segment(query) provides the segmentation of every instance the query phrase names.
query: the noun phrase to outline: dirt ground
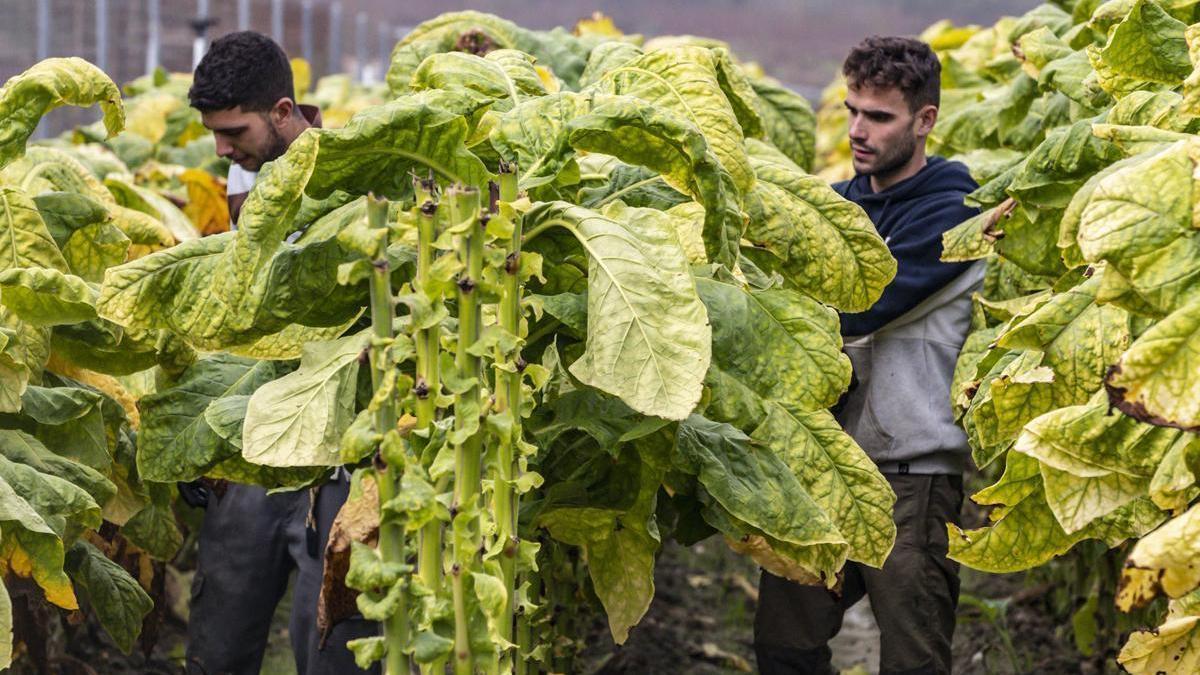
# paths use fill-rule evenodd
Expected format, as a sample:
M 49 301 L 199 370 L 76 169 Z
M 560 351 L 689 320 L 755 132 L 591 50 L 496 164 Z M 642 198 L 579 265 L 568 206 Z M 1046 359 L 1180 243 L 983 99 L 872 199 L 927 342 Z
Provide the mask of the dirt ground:
M 752 641 L 757 575 L 754 565 L 730 551 L 714 537 L 689 549 L 669 544 L 659 562 L 656 575 L 657 594 L 648 613 L 623 647 L 614 646 L 600 622 L 584 655 L 584 671 L 592 675 L 639 674 L 706 674 L 756 672 Z M 1039 595 L 1027 591 L 1023 575 L 989 575 L 963 570 L 963 596 L 954 643 L 954 672 L 965 675 L 1038 674 L 1091 674 L 1097 671 L 1077 656 L 1068 633 L 1038 605 Z M 846 674 L 878 673 L 878 630 L 866 599 L 847 612 L 841 632 L 833 641 L 834 665 Z M 997 608 L 1008 606 L 1001 619 Z

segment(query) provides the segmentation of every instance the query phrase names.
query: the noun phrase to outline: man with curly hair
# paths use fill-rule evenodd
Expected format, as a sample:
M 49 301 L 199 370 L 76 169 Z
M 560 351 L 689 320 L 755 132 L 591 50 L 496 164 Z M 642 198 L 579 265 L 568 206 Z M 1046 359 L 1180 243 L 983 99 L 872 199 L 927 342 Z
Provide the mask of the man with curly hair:
M 942 233 L 976 214 L 962 199 L 978 187 L 963 164 L 926 155 L 925 143 L 938 118 L 941 66 L 929 46 L 915 39 L 874 36 L 854 47 L 842 68 L 847 84 L 846 104 L 855 178 L 833 186 L 842 196 L 862 207 L 897 261 L 897 275 L 870 310 L 841 316 L 845 348 L 854 366 L 854 382 L 835 410 L 840 423 L 876 464 L 895 492 L 896 543 L 881 569 L 849 560 L 836 590 L 798 584 L 763 571 L 755 627 L 755 643 L 759 668 L 764 675 L 833 673 L 829 640 L 840 631 L 844 611 L 867 595 L 881 632 L 881 674 L 949 673 L 959 585 L 957 565 L 949 560 L 946 522 L 958 522 L 963 495 L 962 474 L 970 452 L 965 434 L 955 422 L 950 402 L 950 386 L 957 358 L 970 326 L 971 294 L 981 285 L 982 265 L 940 262 Z

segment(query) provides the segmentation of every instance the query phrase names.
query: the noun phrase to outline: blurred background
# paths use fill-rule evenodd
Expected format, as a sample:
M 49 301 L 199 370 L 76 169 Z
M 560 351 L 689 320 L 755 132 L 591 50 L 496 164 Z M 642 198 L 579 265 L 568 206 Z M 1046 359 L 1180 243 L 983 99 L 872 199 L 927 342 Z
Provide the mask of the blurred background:
M 470 9 L 494 13 L 532 29 L 569 28 L 597 10 L 609 15 L 622 31 L 647 35 L 696 34 L 727 41 L 743 59 L 758 61 L 768 73 L 813 100 L 832 77 L 849 47 L 869 34 L 916 34 L 936 20 L 949 19 L 958 24 L 990 24 L 1003 14 L 1019 15 L 1039 4 L 1033 0 L 709 0 L 477 0 L 473 2 L 438 0 L 109 0 L 0 0 L 0 82 L 18 74 L 40 59 L 52 56 L 80 56 L 97 64 L 121 84 L 161 66 L 170 71 L 189 71 L 204 42 L 234 30 L 254 29 L 274 36 L 291 56 L 304 57 L 311 64 L 314 77 L 342 71 L 368 84 L 381 80 L 392 45 L 416 25 L 442 12 Z M 61 110 L 47 118 L 41 133 L 56 133 L 82 121 L 83 111 Z

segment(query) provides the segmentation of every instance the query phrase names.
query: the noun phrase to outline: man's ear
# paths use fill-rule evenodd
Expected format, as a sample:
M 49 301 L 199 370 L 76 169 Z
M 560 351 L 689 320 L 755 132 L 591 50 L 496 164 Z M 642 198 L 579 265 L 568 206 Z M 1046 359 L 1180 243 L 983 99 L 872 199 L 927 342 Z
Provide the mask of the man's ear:
M 278 100 L 271 109 L 270 114 L 273 123 L 278 126 L 284 124 L 293 113 L 295 108 L 295 102 L 290 98 L 285 97 Z
M 928 136 L 931 132 L 937 120 L 939 107 L 932 105 L 925 105 L 914 116 L 916 127 L 915 132 L 917 136 Z

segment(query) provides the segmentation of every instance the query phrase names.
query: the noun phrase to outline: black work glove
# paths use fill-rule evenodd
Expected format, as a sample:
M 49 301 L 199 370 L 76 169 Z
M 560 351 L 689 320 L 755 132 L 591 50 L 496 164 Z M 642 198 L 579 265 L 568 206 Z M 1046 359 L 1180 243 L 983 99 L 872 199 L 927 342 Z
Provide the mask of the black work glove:
M 200 479 L 187 482 L 177 482 L 177 487 L 181 497 L 186 504 L 194 508 L 206 508 L 208 504 L 211 492 L 207 484 Z

